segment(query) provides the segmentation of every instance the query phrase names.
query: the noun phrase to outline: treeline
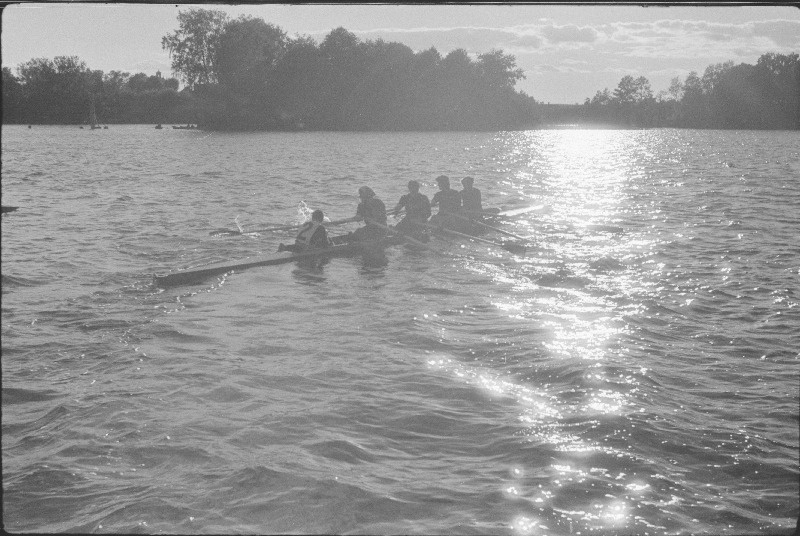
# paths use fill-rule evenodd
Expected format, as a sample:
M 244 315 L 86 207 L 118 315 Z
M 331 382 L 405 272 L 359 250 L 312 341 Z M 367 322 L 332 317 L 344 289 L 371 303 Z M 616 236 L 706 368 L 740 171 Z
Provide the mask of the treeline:
M 193 100 L 190 94 L 178 91 L 179 81 L 174 78 L 165 79 L 160 76 L 149 76 L 143 73 L 133 75 L 125 72 L 92 70 L 76 56 L 60 56 L 52 60 L 44 58 L 33 59 L 18 66 L 16 77 L 7 66 L 2 69 L 2 100 L 3 122 L 7 124 L 83 124 L 89 121 L 90 109 L 93 103 L 99 123 L 153 123 L 164 122 L 187 123 L 194 120 Z
M 434 48 L 416 53 L 406 45 L 380 40 L 362 41 L 344 28 L 333 29 L 319 44 L 307 36 L 290 37 L 278 27 L 247 15 L 232 20 L 222 11 L 191 9 L 178 14 L 179 29 L 162 39 L 162 47 L 170 52 L 173 72 L 186 84 L 181 92 L 177 78 L 92 70 L 78 57 L 36 58 L 19 66 L 16 74 L 3 67 L 3 123 L 87 124 L 92 106 L 101 123 L 197 123 L 201 128 L 221 130 L 490 130 L 526 128 L 535 123 L 535 100 L 513 88 L 517 81 L 525 77 L 512 56 L 496 49 L 472 59 L 462 48 L 443 56 Z
M 800 129 L 800 61 L 797 53 L 786 55 L 770 53 L 761 56 L 755 65 L 729 62 L 708 66 L 702 76 L 692 71 L 685 79 L 673 78 L 670 87 L 654 96 L 646 77 L 624 76 L 613 93 L 606 89 L 598 92 L 578 109 L 561 110 L 562 117 L 585 122 L 641 127 L 715 128 L 726 129 Z
M 361 41 L 352 33 L 341 27 L 330 32 L 319 44 L 307 36 L 289 37 L 278 27 L 247 15 L 231 20 L 221 11 L 191 9 L 179 14 L 179 29 L 163 38 L 161 45 L 170 52 L 173 69 L 194 92 L 200 115 L 197 120 L 204 128 L 242 130 L 305 128 L 315 130 L 438 130 L 513 129 L 528 126 L 534 122 L 534 99 L 514 90 L 514 84 L 525 76 L 516 66 L 514 57 L 496 49 L 472 59 L 462 48 L 443 56 L 434 48 L 416 53 L 404 44 L 379 40 Z
M 2 70 L 3 123 L 86 124 L 92 105 L 101 123 L 196 123 L 202 128 L 221 130 L 511 130 L 565 122 L 624 127 L 669 127 L 757 129 L 800 129 L 800 62 L 797 55 L 763 54 L 755 65 L 726 63 L 709 66 L 701 77 L 693 71 L 684 79 L 674 78 L 669 88 L 654 95 L 647 77 L 624 76 L 614 91 L 599 91 L 582 105 L 543 105 L 513 87 L 525 76 L 513 57 L 497 49 L 471 58 L 463 48 L 443 56 L 434 48 L 417 52 L 400 43 L 377 40 L 362 41 L 342 27 L 333 30 L 318 43 L 308 36 L 289 37 L 281 28 L 249 15 L 232 20 L 221 10 L 189 9 L 178 14 L 178 29 L 162 38 L 162 47 L 170 53 L 173 71 L 186 85 L 179 92 L 179 78 L 91 70 L 77 56 L 33 59 L 17 67 L 16 76 L 7 67 Z

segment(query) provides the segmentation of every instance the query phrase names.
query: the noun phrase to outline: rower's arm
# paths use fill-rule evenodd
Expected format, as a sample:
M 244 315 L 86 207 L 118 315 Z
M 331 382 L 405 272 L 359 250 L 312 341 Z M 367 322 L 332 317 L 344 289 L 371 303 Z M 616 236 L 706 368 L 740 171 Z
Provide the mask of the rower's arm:
M 395 217 L 404 206 L 400 201 L 390 212 L 391 215 L 395 215 Z

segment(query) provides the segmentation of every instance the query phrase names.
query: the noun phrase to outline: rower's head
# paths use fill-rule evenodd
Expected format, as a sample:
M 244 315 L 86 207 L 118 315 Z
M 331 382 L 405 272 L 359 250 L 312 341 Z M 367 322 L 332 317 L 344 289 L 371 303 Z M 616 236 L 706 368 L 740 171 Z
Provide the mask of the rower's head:
M 444 190 L 449 189 L 450 185 L 449 178 L 445 175 L 441 175 L 436 178 L 436 181 L 439 187 Z
M 312 221 L 318 222 L 322 223 L 324 219 L 324 215 L 322 210 L 317 209 L 313 211 L 311 217 Z
M 420 188 L 420 185 L 418 181 L 414 180 L 410 180 L 408 183 L 408 190 L 413 193 L 418 193 Z
M 463 178 L 461 182 L 463 186 L 467 188 L 471 188 L 472 187 L 474 182 L 474 178 L 469 176 Z
M 370 187 L 366 186 L 363 186 L 359 188 L 358 193 L 359 191 L 359 196 L 363 199 L 368 199 L 374 197 L 375 197 L 375 193 Z

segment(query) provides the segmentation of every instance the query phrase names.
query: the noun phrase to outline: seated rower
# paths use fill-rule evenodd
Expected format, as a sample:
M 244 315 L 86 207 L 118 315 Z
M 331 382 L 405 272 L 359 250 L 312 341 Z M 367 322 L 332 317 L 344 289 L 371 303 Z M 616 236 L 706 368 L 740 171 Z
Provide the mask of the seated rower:
M 474 179 L 468 176 L 461 180 L 463 187 L 460 193 L 462 201 L 462 207 L 468 217 L 475 219 L 481 219 L 483 211 L 481 197 L 481 193 L 479 189 L 473 187 Z
M 431 201 L 431 206 L 438 206 L 438 213 L 430 219 L 431 223 L 440 226 L 452 226 L 457 227 L 462 220 L 456 216 L 461 216 L 462 206 L 461 196 L 459 192 L 450 188 L 449 178 L 444 175 L 440 175 L 436 180 L 440 190 L 433 197 Z
M 287 246 L 281 243 L 278 248 L 278 252 L 289 251 L 296 253 L 317 249 L 321 249 L 329 247 L 330 243 L 327 236 L 327 231 L 323 225 L 324 215 L 321 210 L 316 210 L 312 212 L 311 220 L 303 224 L 295 240 L 295 244 Z
M 361 202 L 357 207 L 356 216 L 347 220 L 343 220 L 343 222 L 352 221 L 352 222 L 365 221 L 365 226 L 358 229 L 346 235 L 345 242 L 352 242 L 370 240 L 378 240 L 384 238 L 387 232 L 387 215 L 385 205 L 381 200 L 377 198 L 374 191 L 369 186 L 361 186 L 358 191 Z
M 397 215 L 401 209 L 405 209 L 406 213 L 405 217 L 395 225 L 395 229 L 400 232 L 417 236 L 422 239 L 422 228 L 415 223 L 426 223 L 431 215 L 431 209 L 430 202 L 427 196 L 419 192 L 420 186 L 419 182 L 415 180 L 411 180 L 408 184 L 409 193 L 402 196 L 397 204 L 392 211 L 393 215 Z

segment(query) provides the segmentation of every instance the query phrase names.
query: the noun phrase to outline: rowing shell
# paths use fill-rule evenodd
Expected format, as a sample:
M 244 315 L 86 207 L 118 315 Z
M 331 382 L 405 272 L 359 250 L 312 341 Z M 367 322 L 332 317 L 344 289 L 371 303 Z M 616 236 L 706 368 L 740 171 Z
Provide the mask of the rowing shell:
M 398 243 L 396 239 L 391 238 L 383 240 L 348 243 L 315 250 L 287 255 L 275 255 L 243 260 L 239 261 L 214 264 L 198 268 L 179 271 L 164 275 L 154 275 L 154 285 L 159 288 L 165 288 L 196 283 L 211 277 L 235 271 L 239 271 L 255 267 L 279 265 L 305 259 L 331 257 L 353 256 L 364 252 L 381 248 Z

